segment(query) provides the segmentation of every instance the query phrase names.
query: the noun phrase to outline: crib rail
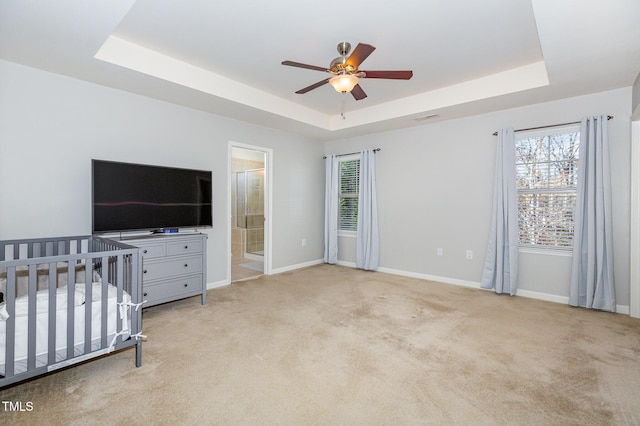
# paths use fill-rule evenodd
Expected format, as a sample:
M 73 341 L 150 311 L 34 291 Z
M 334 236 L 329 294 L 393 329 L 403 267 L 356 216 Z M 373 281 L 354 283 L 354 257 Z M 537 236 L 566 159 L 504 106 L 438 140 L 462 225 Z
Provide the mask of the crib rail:
M 141 366 L 141 341 L 130 336 L 141 335 L 141 309 L 131 308 L 142 303 L 141 278 L 141 255 L 138 248 L 101 237 L 80 236 L 56 238 L 0 241 L 0 285 L 5 301 L 0 307 L 0 337 L 0 388 L 66 366 L 125 347 L 136 346 L 136 365 Z M 26 329 L 26 364 L 25 368 L 24 340 L 16 339 L 16 331 Z M 43 361 L 42 341 L 38 347 L 37 339 L 44 332 L 46 336 L 46 360 Z M 65 350 L 58 349 L 62 338 L 66 339 Z M 114 298 L 112 292 L 116 293 L 117 307 L 108 302 Z M 124 316 L 115 311 L 129 309 Z M 39 325 L 46 318 L 46 326 Z

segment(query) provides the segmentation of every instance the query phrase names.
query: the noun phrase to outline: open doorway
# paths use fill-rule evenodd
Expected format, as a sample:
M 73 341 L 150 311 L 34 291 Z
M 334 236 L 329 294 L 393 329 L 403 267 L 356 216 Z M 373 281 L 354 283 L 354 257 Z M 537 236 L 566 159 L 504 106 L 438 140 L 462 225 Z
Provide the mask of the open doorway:
M 230 282 L 255 278 L 269 272 L 269 236 L 268 215 L 270 203 L 269 178 L 269 168 L 270 151 L 265 149 L 242 144 L 230 143 L 230 174 L 229 178 L 230 186 L 229 190 L 230 210 Z

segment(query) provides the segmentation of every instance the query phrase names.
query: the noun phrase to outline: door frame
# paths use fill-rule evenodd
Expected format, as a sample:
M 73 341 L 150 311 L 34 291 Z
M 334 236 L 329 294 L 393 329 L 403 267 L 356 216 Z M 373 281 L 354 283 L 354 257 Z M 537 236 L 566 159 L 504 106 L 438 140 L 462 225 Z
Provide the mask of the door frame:
M 232 280 L 231 272 L 232 218 L 232 207 L 231 203 L 232 197 L 232 148 L 238 148 L 262 152 L 264 155 L 265 179 L 264 210 L 265 214 L 264 231 L 264 268 L 263 275 L 272 275 L 272 219 L 273 203 L 272 199 L 273 189 L 272 191 L 273 150 L 269 148 L 232 141 L 229 141 L 228 146 L 227 183 L 227 216 L 228 220 L 227 233 L 227 248 L 228 252 L 227 267 L 227 276 L 230 283 Z
M 640 120 L 632 121 L 631 140 L 631 179 L 630 238 L 630 298 L 629 305 L 630 311 L 629 313 L 631 317 L 640 318 Z

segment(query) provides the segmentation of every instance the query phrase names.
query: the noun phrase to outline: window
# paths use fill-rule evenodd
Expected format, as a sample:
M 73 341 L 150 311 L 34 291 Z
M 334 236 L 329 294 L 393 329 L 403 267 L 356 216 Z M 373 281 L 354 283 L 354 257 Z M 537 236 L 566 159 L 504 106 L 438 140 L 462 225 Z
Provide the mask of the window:
M 516 173 L 518 200 L 519 242 L 521 247 L 536 248 L 567 249 L 572 248 L 574 227 L 574 212 L 576 200 L 577 173 L 580 138 L 579 127 L 573 127 L 525 134 L 523 138 L 516 141 Z
M 350 156 L 341 158 L 339 162 L 339 168 L 340 172 L 339 181 L 339 207 L 338 230 L 343 231 L 357 231 L 358 198 L 359 182 L 360 160 Z

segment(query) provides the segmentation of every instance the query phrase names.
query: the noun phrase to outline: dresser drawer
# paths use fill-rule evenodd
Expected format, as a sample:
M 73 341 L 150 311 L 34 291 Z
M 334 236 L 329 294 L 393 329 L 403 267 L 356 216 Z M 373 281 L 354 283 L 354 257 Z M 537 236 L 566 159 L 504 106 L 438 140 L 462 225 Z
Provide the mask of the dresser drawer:
M 168 256 L 188 254 L 199 253 L 203 252 L 202 239 L 193 239 L 189 240 L 174 242 L 169 242 L 167 245 L 167 254 Z
M 197 273 L 201 273 L 203 269 L 202 256 L 193 256 L 189 257 L 183 257 L 175 259 L 171 258 L 166 258 L 162 260 L 143 262 L 143 280 L 145 283 L 151 280 L 160 279 L 167 277 L 179 275 L 185 275 Z
M 202 304 L 206 304 L 206 249 L 206 236 L 198 233 L 186 233 L 184 234 L 169 234 L 142 236 L 122 239 L 127 243 L 139 247 L 143 258 L 142 265 L 142 284 L 146 307 L 168 302 L 195 295 L 201 295 Z
M 196 275 L 185 278 L 176 278 L 178 279 L 159 282 L 152 285 L 145 285 L 143 289 L 143 296 L 147 303 L 143 306 L 150 306 L 155 304 L 199 294 L 202 294 L 202 275 Z
M 166 255 L 166 244 L 158 244 L 146 245 L 140 244 L 139 247 L 140 247 L 143 258 L 148 259 L 163 257 Z

